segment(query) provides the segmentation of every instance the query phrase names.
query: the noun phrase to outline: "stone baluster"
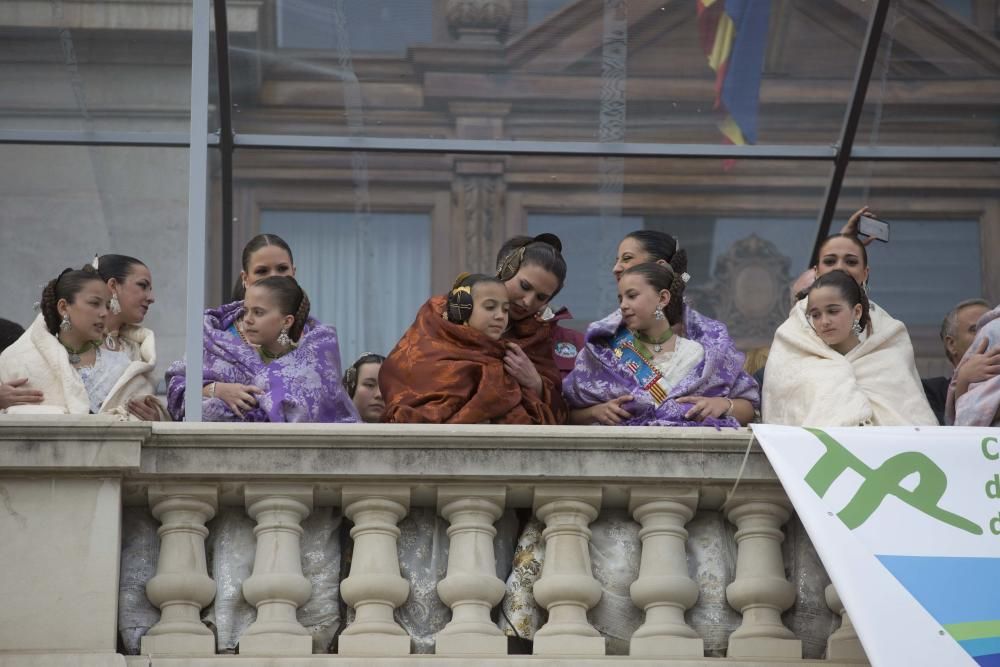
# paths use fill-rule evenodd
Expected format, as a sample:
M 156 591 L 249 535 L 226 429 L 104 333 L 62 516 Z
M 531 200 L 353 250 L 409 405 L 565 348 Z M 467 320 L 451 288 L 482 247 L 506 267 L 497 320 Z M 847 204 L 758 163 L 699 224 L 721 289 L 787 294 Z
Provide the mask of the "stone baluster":
M 535 515 L 547 525 L 543 535 L 547 549 L 541 577 L 534 587 L 534 598 L 549 611 L 548 622 L 534 635 L 533 652 L 537 655 L 605 655 L 605 640 L 586 618 L 586 614 L 601 598 L 601 586 L 593 576 L 588 546 L 591 535 L 588 525 L 597 517 L 602 499 L 601 487 L 540 486 L 536 488 L 534 501 Z
M 216 590 L 215 582 L 207 574 L 205 540 L 208 534 L 205 523 L 214 516 L 218 507 L 218 490 L 213 484 L 171 484 L 150 486 L 148 496 L 153 515 L 163 524 L 158 530 L 160 545 L 156 574 L 146 585 L 148 599 L 161 610 L 161 618 L 141 640 L 141 653 L 146 654 L 173 655 L 213 655 L 215 651 L 215 636 L 201 621 L 199 612 L 213 600 Z
M 781 548 L 784 537 L 781 527 L 790 517 L 791 505 L 781 489 L 744 490 L 727 503 L 726 514 L 728 520 L 737 526 L 736 539 L 738 549 L 735 579 L 727 588 L 727 597 L 731 606 L 743 615 L 743 624 L 730 636 L 727 656 L 731 657 L 776 658 L 802 658 L 801 641 L 782 623 L 781 613 L 791 607 L 795 598 L 794 586 L 785 578 Z
M 631 637 L 629 654 L 633 656 L 664 657 L 688 657 L 701 658 L 704 654 L 704 642 L 692 628 L 685 623 L 684 614 L 698 599 L 698 586 L 688 573 L 685 545 L 689 533 L 683 528 L 693 516 L 698 503 L 698 490 L 691 488 L 636 488 L 631 491 L 629 506 L 630 511 L 642 527 L 639 533 L 642 549 L 639 576 L 630 589 L 632 600 L 639 608 L 645 610 L 645 621 Z
M 506 498 L 504 486 L 444 487 L 438 491 L 438 511 L 450 524 L 447 532 L 450 539 L 447 574 L 437 587 L 439 596 L 452 610 L 452 620 L 437 634 L 435 650 L 436 655 L 507 655 L 507 638 L 490 618 L 491 609 L 501 601 L 505 591 L 505 584 L 497 578 L 493 541 L 497 531 L 493 525 L 501 516 Z
M 303 575 L 301 565 L 301 522 L 313 509 L 313 486 L 300 484 L 247 484 L 244 491 L 247 512 L 258 524 L 254 530 L 257 539 L 253 573 L 243 584 L 243 597 L 257 608 L 257 619 L 240 637 L 239 649 L 240 655 L 310 655 L 312 651 L 312 636 L 296 619 L 296 610 L 308 600 L 311 594 L 311 584 Z
M 830 584 L 826 587 L 825 592 L 826 603 L 831 610 L 842 618 L 842 625 L 828 638 L 826 659 L 831 660 L 869 664 L 867 656 L 855 630 L 852 622 L 834 585 Z
M 350 574 L 341 584 L 341 595 L 356 611 L 355 619 L 340 636 L 338 652 L 343 655 L 362 656 L 393 656 L 408 655 L 410 651 L 410 639 L 405 630 L 393 620 L 393 610 L 405 602 L 409 594 L 409 583 L 401 576 L 397 552 L 397 540 L 400 534 L 397 524 L 408 512 L 410 499 L 410 488 L 395 486 L 348 486 L 343 489 L 344 514 L 356 524 L 351 530 L 354 546 Z

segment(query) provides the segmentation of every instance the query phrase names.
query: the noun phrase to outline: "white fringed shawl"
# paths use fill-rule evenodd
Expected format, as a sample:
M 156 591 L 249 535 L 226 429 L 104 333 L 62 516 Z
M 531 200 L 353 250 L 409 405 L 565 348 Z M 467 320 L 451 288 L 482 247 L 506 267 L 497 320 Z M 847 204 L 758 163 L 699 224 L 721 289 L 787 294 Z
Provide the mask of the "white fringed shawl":
M 789 317 L 777 330 L 768 358 L 763 385 L 762 411 L 764 423 L 801 426 L 916 425 L 936 425 L 937 421 L 925 397 L 915 365 L 912 346 L 906 327 L 872 303 L 872 323 L 869 335 L 854 349 L 843 355 L 826 345 L 811 328 L 806 318 L 804 299 L 793 307 Z

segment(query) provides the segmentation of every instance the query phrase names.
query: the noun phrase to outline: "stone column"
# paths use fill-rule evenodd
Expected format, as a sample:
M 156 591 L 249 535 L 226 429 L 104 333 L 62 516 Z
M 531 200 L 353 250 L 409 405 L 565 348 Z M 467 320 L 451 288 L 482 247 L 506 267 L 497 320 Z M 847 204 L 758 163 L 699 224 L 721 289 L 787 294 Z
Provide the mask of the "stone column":
M 356 524 L 351 530 L 354 546 L 350 574 L 341 584 L 341 595 L 356 611 L 355 619 L 339 638 L 339 654 L 357 656 L 395 656 L 408 655 L 410 651 L 410 639 L 405 630 L 393 620 L 393 610 L 405 602 L 409 594 L 409 583 L 401 576 L 397 552 L 397 540 L 400 534 L 397 524 L 409 511 L 410 491 L 407 486 L 349 486 L 343 488 L 343 504 L 346 516 Z
M 684 527 L 693 516 L 698 502 L 697 488 L 634 488 L 630 494 L 629 510 L 642 527 L 639 533 L 642 544 L 639 578 L 630 587 L 632 600 L 639 608 L 645 610 L 645 621 L 634 633 L 630 642 L 630 655 L 649 657 L 687 657 L 700 658 L 704 656 L 704 642 L 693 629 L 686 624 L 684 614 L 698 599 L 699 590 L 695 581 L 689 577 L 685 547 L 688 534 Z
M 257 619 L 240 637 L 239 649 L 240 655 L 312 655 L 312 636 L 296 619 L 296 609 L 309 600 L 312 586 L 302 573 L 300 539 L 303 531 L 299 523 L 311 512 L 313 505 L 313 486 L 301 484 L 247 484 L 244 490 L 247 512 L 258 524 L 254 531 L 257 539 L 253 573 L 243 584 L 243 597 L 257 608 Z
M 205 540 L 208 533 L 205 523 L 215 515 L 218 507 L 218 491 L 214 484 L 168 484 L 151 486 L 148 495 L 153 514 L 162 524 L 158 531 L 161 542 L 156 574 L 146 585 L 146 595 L 161 611 L 161 619 L 141 640 L 141 653 L 146 654 L 173 655 L 215 655 L 215 636 L 200 620 L 200 611 L 214 599 L 216 588 L 215 583 L 207 574 Z
M 781 622 L 781 613 L 791 607 L 795 598 L 794 586 L 785 578 L 781 549 L 784 537 L 781 527 L 790 517 L 791 505 L 782 490 L 778 489 L 744 490 L 726 504 L 726 517 L 738 527 L 736 535 L 738 550 L 735 581 L 727 587 L 727 597 L 731 606 L 743 615 L 743 624 L 730 636 L 727 656 L 745 658 L 802 658 L 801 641 Z
M 841 615 L 842 623 L 840 627 L 832 633 L 828 640 L 826 659 L 831 660 L 869 664 L 868 659 L 849 616 L 834 585 L 830 583 L 825 590 L 825 596 L 828 607 L 836 614 Z
M 505 487 L 444 487 L 438 491 L 438 511 L 450 524 L 447 532 L 450 539 L 447 574 L 437 587 L 439 596 L 452 610 L 452 620 L 437 634 L 435 650 L 436 655 L 507 655 L 507 638 L 490 618 L 491 609 L 500 602 L 505 592 L 505 584 L 497 578 L 493 541 L 497 531 L 493 525 L 502 514 L 506 498 Z
M 601 598 L 601 586 L 593 576 L 588 546 L 591 535 L 588 525 L 597 517 L 602 499 L 602 490 L 595 486 L 541 486 L 536 488 L 534 501 L 535 515 L 547 525 L 542 535 L 547 549 L 541 577 L 534 587 L 534 598 L 549 611 L 548 622 L 534 635 L 533 652 L 537 655 L 605 655 L 605 640 L 587 620 L 586 614 Z

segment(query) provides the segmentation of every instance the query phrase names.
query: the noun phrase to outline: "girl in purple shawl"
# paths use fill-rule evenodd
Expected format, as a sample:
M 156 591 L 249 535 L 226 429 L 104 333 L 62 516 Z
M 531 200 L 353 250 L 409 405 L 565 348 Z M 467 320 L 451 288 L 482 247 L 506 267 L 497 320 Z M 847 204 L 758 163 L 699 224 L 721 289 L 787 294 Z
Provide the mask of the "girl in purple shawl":
M 358 422 L 357 412 L 341 384 L 339 347 L 335 330 L 309 317 L 309 300 L 293 277 L 271 276 L 252 284 L 246 291 L 246 300 L 206 311 L 204 331 L 204 364 L 203 415 L 204 421 L 301 422 Z M 168 409 L 175 419 L 182 419 L 184 413 L 185 363 L 178 360 L 167 370 L 168 392 Z
M 623 413 L 619 423 L 626 425 L 737 426 L 748 423 L 759 406 L 759 390 L 755 381 L 742 370 L 744 356 L 735 349 L 724 326 L 688 310 L 687 330 L 699 333 L 697 341 L 675 335 L 671 327 L 682 318 L 685 280 L 667 265 L 650 262 L 629 267 L 620 274 L 619 287 L 620 310 L 588 327 L 585 348 L 577 358 L 575 368 L 563 382 L 564 395 L 571 409 L 582 409 L 615 400 Z

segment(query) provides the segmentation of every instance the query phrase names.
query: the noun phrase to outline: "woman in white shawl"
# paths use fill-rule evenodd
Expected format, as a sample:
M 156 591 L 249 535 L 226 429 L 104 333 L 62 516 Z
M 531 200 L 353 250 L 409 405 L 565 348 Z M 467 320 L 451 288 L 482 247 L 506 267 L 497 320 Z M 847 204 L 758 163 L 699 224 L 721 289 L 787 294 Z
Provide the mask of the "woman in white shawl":
M 766 367 L 763 391 L 763 422 L 777 424 L 820 426 L 897 425 L 936 425 L 937 421 L 927 402 L 915 367 L 912 346 L 905 326 L 869 302 L 862 284 L 868 277 L 867 257 L 863 244 L 852 236 L 837 235 L 827 240 L 821 248 L 818 278 L 809 289 L 809 297 L 793 306 L 789 319 L 777 330 Z
M 122 420 L 142 418 L 129 408 L 133 398 L 143 400 L 154 392 L 153 371 L 156 357 L 152 353 L 152 337 L 137 342 L 140 357 L 134 360 L 123 350 L 107 350 L 103 346 L 112 293 L 106 282 L 92 265 L 79 270 L 67 269 L 44 287 L 40 304 L 41 312 L 26 332 L 0 355 L 0 383 L 27 377 L 25 386 L 42 391 L 44 399 L 40 405 L 11 406 L 7 413 L 34 412 L 81 414 L 111 414 Z

